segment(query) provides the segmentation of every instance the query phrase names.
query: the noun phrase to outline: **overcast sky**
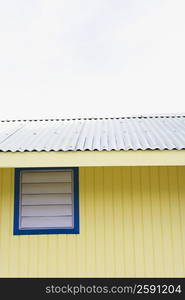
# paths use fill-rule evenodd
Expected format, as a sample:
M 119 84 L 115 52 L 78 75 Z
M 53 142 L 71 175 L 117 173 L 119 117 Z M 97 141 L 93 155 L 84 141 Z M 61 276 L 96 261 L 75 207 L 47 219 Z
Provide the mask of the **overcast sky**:
M 184 18 L 185 6 L 185 0 L 48 0 L 0 0 L 0 119 L 15 118 L 110 116 L 119 116 L 141 114 L 176 113 L 185 113 L 185 22 Z

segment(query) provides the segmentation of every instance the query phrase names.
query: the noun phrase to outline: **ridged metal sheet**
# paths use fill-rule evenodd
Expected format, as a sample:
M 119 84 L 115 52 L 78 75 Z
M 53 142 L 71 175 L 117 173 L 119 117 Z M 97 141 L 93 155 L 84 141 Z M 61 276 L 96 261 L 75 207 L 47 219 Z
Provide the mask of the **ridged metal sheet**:
M 109 151 L 114 150 L 153 150 L 157 149 L 162 150 L 185 149 L 185 116 L 145 116 L 135 117 L 113 118 L 69 119 L 64 120 L 60 119 L 53 120 L 28 120 L 0 121 L 0 150 L 5 152 L 10 151 L 14 152 L 18 151 L 22 152 L 27 151 L 75 151 L 96 150 L 100 151 L 105 150 Z

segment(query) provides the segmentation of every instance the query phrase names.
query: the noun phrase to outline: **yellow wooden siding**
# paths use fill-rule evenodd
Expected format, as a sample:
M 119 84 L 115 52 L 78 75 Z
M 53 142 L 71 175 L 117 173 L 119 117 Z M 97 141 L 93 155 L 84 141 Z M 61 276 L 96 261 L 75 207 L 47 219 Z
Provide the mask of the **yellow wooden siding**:
M 13 183 L 14 169 L 0 169 L 0 277 L 131 277 L 178 277 L 185 276 L 185 167 L 84 167 L 80 168 L 80 235 L 45 235 L 13 236 L 13 208 L 14 204 L 13 193 L 14 188 Z

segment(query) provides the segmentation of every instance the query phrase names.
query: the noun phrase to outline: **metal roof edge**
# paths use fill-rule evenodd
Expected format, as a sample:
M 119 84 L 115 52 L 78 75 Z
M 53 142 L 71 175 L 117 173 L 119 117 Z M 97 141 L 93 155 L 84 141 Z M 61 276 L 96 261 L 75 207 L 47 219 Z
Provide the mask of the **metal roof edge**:
M 37 122 L 54 121 L 58 121 L 85 120 L 93 120 L 120 119 L 132 119 L 151 118 L 181 118 L 179 117 L 185 118 L 185 113 L 175 113 L 169 114 L 171 113 L 167 113 L 165 114 L 142 114 L 134 115 L 116 116 L 115 117 L 109 116 L 111 117 L 106 116 L 102 116 L 96 117 L 98 116 L 90 117 L 85 117 L 65 118 L 59 117 L 61 118 L 36 118 L 30 119 L 32 118 L 24 119 L 0 119 L 0 122 L 4 123 L 9 122 Z

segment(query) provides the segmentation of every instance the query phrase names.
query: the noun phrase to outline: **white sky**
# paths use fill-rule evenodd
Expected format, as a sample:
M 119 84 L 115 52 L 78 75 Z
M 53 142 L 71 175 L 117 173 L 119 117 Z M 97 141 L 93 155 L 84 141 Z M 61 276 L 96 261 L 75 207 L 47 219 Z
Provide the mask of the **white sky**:
M 185 113 L 185 23 L 184 19 L 185 5 L 185 0 L 30 0 L 0 0 L 0 119 L 15 118 L 65 117 L 106 116 L 122 116 L 132 114 Z

